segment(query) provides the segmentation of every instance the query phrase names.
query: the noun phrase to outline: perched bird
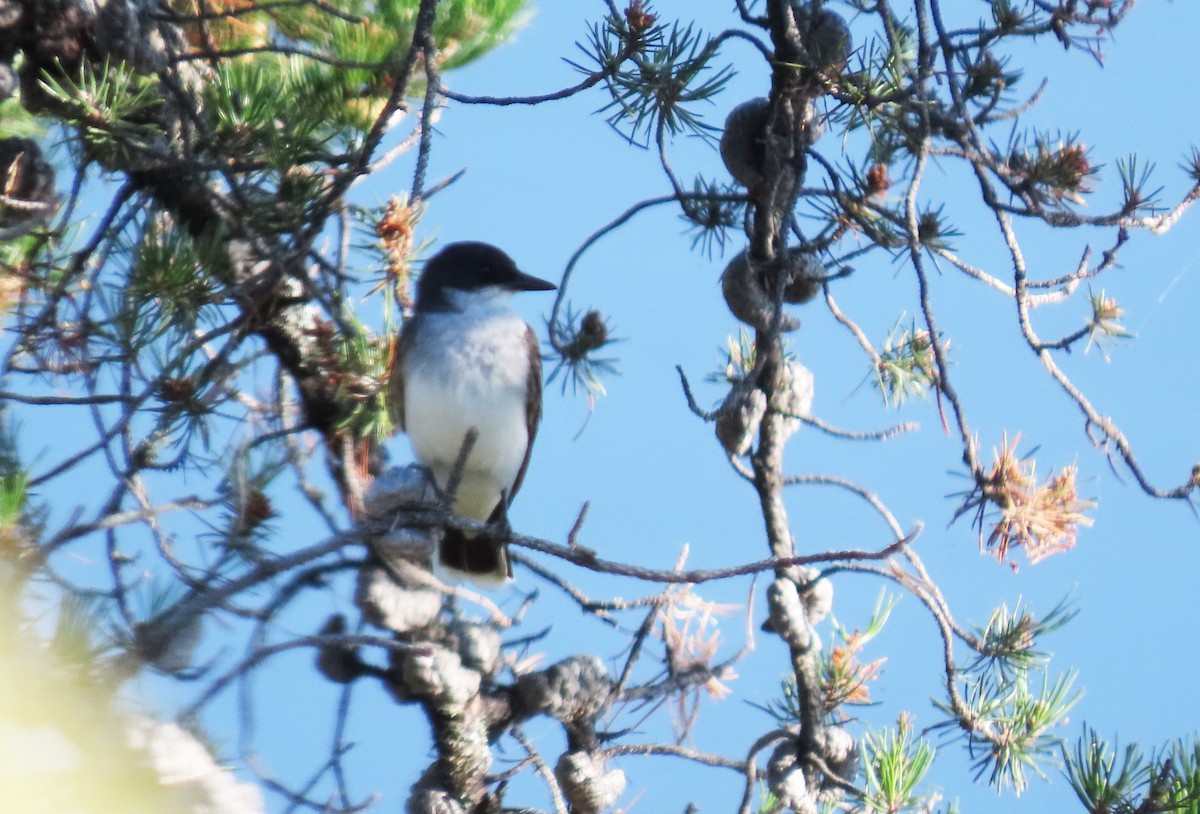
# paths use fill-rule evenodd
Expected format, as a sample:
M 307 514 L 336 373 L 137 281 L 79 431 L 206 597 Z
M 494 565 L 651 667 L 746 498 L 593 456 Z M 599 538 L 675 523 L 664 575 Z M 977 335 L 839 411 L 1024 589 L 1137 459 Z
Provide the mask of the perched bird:
M 535 333 L 508 304 L 513 292 L 555 290 L 554 284 L 521 272 L 511 258 L 500 249 L 482 242 L 451 243 L 427 261 L 418 282 L 414 313 L 403 325 L 391 381 L 391 398 L 418 462 L 431 472 L 440 490 L 447 488 L 470 431 L 477 433 L 454 492 L 452 509 L 458 515 L 501 524 L 507 523 L 507 507 L 522 484 L 541 415 L 542 401 L 541 356 Z M 512 575 L 506 543 L 494 535 L 477 535 L 447 528 L 434 555 L 435 572 L 453 581 L 468 580 L 487 587 L 502 586 Z

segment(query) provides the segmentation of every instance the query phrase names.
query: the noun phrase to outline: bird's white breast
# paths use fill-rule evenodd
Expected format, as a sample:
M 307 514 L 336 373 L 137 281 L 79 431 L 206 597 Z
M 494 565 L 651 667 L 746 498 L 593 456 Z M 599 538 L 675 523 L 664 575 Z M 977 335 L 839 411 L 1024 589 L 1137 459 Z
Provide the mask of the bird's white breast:
M 486 520 L 504 493 L 510 493 L 527 449 L 526 393 L 529 382 L 529 357 L 525 336 L 527 327 L 520 317 L 507 307 L 486 302 L 462 310 L 422 314 L 416 336 L 404 360 L 404 404 L 406 429 L 417 460 L 431 469 L 440 486 L 446 485 L 469 429 L 474 428 L 478 434 L 463 472 L 454 507 L 458 513 Z

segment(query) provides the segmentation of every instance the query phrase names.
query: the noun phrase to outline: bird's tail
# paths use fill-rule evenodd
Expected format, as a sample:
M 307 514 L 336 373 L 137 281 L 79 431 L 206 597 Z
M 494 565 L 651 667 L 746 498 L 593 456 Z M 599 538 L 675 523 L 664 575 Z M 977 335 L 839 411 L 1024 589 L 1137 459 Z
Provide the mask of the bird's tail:
M 444 581 L 453 582 L 469 581 L 487 589 L 502 587 L 512 578 L 512 569 L 508 554 L 508 543 L 488 533 L 472 535 L 459 529 L 446 528 L 436 547 L 434 562 L 436 575 Z

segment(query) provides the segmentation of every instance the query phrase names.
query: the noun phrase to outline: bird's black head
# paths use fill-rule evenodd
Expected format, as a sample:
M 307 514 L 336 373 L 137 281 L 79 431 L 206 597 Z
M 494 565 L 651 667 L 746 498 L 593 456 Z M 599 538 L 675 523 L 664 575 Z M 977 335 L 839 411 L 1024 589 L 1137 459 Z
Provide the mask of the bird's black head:
M 417 286 L 417 310 L 443 310 L 450 307 L 447 291 L 476 291 L 493 288 L 514 292 L 525 291 L 552 290 L 556 288 L 554 284 L 522 272 L 508 255 L 496 247 L 482 242 L 459 242 L 449 244 L 427 261 Z

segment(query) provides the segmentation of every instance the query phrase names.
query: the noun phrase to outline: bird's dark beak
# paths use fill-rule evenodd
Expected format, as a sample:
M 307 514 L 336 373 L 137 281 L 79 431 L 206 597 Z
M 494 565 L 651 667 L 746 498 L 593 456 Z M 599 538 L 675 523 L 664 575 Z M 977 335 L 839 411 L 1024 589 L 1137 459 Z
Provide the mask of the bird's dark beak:
M 554 290 L 558 287 L 552 283 L 525 273 L 518 271 L 515 278 L 510 283 L 511 288 L 518 291 L 541 291 Z

